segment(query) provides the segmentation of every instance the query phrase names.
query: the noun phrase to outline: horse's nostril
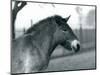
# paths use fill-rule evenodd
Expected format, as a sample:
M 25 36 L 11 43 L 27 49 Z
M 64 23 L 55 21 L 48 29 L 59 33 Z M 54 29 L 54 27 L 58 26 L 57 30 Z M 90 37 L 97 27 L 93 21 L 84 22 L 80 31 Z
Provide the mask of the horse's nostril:
M 80 45 L 79 41 L 75 40 L 73 42 L 72 40 L 71 47 L 72 45 L 72 50 L 75 50 L 73 51 L 78 52 L 80 49 Z
M 72 47 L 72 49 L 76 52 L 78 52 L 80 49 L 80 44 L 76 44 L 78 45 Z
M 78 52 L 80 49 L 80 45 L 78 43 L 76 46 L 75 52 Z
M 77 50 L 80 50 L 80 46 L 81 45 L 77 44 Z

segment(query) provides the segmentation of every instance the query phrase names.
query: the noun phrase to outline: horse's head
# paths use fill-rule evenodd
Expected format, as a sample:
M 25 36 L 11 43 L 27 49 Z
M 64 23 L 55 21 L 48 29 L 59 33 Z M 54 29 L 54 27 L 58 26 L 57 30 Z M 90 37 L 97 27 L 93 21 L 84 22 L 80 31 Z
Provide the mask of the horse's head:
M 57 28 L 55 33 L 56 39 L 57 41 L 59 38 L 59 43 L 63 46 L 69 50 L 73 50 L 74 52 L 78 52 L 80 49 L 80 43 L 76 36 L 72 30 L 67 23 L 67 22 L 70 17 L 70 16 L 66 18 L 62 18 L 61 16 L 56 16 L 58 15 L 54 16 L 56 24 L 57 27 L 55 28 Z

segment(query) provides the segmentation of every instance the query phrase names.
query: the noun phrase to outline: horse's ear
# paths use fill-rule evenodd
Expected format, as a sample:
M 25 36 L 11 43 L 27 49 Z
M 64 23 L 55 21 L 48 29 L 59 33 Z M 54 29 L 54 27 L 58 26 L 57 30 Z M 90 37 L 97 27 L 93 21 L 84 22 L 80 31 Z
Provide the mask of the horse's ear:
M 72 15 L 68 16 L 69 17 L 65 18 L 66 22 L 68 21 L 71 16 Z

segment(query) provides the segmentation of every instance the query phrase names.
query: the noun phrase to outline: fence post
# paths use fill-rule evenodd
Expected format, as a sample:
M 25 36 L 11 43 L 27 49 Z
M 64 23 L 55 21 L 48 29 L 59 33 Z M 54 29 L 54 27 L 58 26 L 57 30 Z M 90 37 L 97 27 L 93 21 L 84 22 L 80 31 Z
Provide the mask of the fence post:
M 25 32 L 25 27 L 23 30 L 24 34 Z
M 31 21 L 31 28 L 33 24 L 32 18 Z

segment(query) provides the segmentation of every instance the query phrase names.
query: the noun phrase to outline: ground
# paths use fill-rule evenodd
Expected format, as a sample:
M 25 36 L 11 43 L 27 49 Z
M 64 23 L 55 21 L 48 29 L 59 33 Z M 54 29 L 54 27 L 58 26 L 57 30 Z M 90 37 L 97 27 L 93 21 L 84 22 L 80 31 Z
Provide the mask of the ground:
M 95 67 L 95 51 L 96 50 L 92 49 L 88 51 L 87 51 L 74 54 L 70 55 L 67 56 L 66 54 L 66 56 L 54 59 L 51 59 L 48 67 L 45 71 L 54 71 L 67 70 L 71 70 L 84 69 L 94 69 Z

